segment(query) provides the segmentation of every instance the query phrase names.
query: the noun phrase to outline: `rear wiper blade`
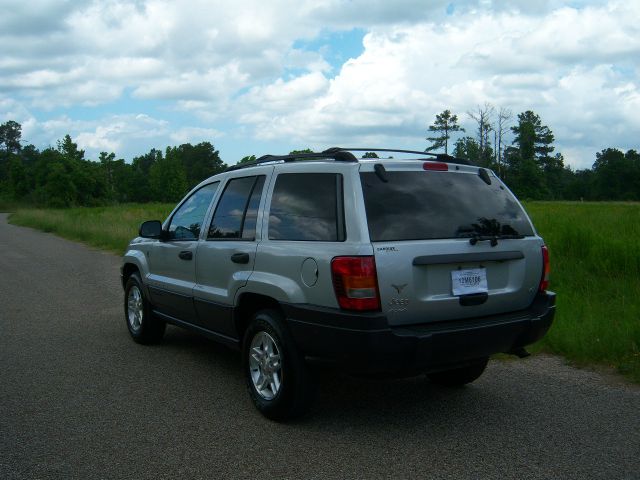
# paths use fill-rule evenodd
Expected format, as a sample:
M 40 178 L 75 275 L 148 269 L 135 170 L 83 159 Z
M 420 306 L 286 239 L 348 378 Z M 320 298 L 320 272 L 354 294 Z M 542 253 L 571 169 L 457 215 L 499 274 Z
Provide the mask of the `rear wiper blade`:
M 475 245 L 480 241 L 490 241 L 490 245 L 493 247 L 497 246 L 498 240 L 497 242 L 498 238 L 496 235 L 472 235 L 469 240 L 470 245 Z
M 469 240 L 470 245 L 476 245 L 480 241 L 490 241 L 490 246 L 495 247 L 498 243 L 498 239 L 520 239 L 524 238 L 524 235 L 516 234 L 501 234 L 503 235 L 497 234 L 499 235 L 472 235 Z
M 497 235 L 497 238 L 500 239 L 521 239 L 525 238 L 525 236 L 521 234 L 500 234 L 502 235 Z

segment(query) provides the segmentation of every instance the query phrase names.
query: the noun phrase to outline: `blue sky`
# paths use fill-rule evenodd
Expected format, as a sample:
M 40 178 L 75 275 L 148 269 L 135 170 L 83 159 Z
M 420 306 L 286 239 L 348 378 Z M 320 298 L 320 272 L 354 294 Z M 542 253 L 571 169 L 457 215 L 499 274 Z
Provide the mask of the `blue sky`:
M 442 110 L 451 109 L 470 134 L 475 128 L 469 113 L 487 104 L 512 111 L 512 123 L 520 112 L 532 109 L 555 134 L 557 150 L 573 168 L 591 167 L 597 152 L 607 147 L 640 149 L 640 24 L 640 2 L 485 0 L 444 1 L 402 0 L 391 2 L 370 0 L 178 1 L 154 0 L 81 2 L 42 0 L 30 2 L 1 0 L 0 37 L 0 121 L 15 120 L 23 125 L 23 138 L 41 148 L 54 144 L 67 133 L 95 160 L 103 150 L 129 160 L 154 148 L 204 141 L 212 142 L 230 165 L 245 155 L 286 152 L 301 148 L 322 149 L 337 145 L 425 149 L 427 127 Z

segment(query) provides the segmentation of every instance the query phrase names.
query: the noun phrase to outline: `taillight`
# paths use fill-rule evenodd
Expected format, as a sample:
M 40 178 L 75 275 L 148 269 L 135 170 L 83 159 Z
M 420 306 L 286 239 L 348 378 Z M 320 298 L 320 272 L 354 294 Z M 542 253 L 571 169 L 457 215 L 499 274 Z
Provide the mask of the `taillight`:
M 430 161 L 428 162 L 424 162 L 423 165 L 423 169 L 429 171 L 448 171 L 448 165 L 447 163 L 439 162 L 434 162 Z
M 542 250 L 543 266 L 542 275 L 539 287 L 539 292 L 545 292 L 548 288 L 549 284 L 550 268 L 549 254 L 548 250 L 546 246 L 542 246 Z
M 374 256 L 355 256 L 353 257 L 335 257 L 332 261 L 331 265 L 333 282 L 334 288 L 339 305 L 343 309 L 363 311 L 368 310 L 380 310 L 380 300 L 378 288 L 375 261 Z

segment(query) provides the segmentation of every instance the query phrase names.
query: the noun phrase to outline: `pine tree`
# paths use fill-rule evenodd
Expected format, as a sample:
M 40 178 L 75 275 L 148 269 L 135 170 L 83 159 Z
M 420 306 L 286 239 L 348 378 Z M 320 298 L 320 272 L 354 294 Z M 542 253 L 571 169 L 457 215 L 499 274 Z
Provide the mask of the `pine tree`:
M 452 115 L 450 110 L 445 110 L 440 114 L 436 115 L 436 119 L 433 125 L 429 125 L 429 132 L 437 132 L 441 134 L 439 136 L 429 137 L 425 138 L 433 144 L 425 149 L 427 152 L 439 149 L 444 146 L 445 154 L 448 154 L 448 142 L 451 137 L 451 133 L 454 132 L 460 131 L 464 132 L 464 129 L 458 125 L 458 120 L 457 115 Z

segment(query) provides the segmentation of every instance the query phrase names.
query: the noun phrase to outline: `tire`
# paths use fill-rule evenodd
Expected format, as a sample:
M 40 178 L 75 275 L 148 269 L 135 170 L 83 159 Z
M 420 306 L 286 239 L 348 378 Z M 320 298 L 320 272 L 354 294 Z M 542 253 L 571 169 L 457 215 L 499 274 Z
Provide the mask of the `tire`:
M 256 312 L 244 335 L 243 348 L 243 366 L 248 392 L 257 410 L 270 419 L 278 421 L 299 417 L 308 411 L 313 399 L 313 386 L 304 360 L 297 350 L 289 333 L 285 327 L 282 316 L 277 310 L 267 309 Z
M 426 374 L 432 383 L 450 387 L 461 386 L 473 382 L 481 376 L 485 369 L 488 363 L 489 358 L 483 358 L 467 366 L 450 370 L 448 370 Z
M 160 342 L 164 334 L 166 327 L 166 323 L 153 315 L 151 306 L 145 295 L 144 290 L 139 274 L 135 272 L 128 279 L 125 287 L 124 304 L 125 320 L 129 333 L 134 341 L 141 344 L 151 344 Z

